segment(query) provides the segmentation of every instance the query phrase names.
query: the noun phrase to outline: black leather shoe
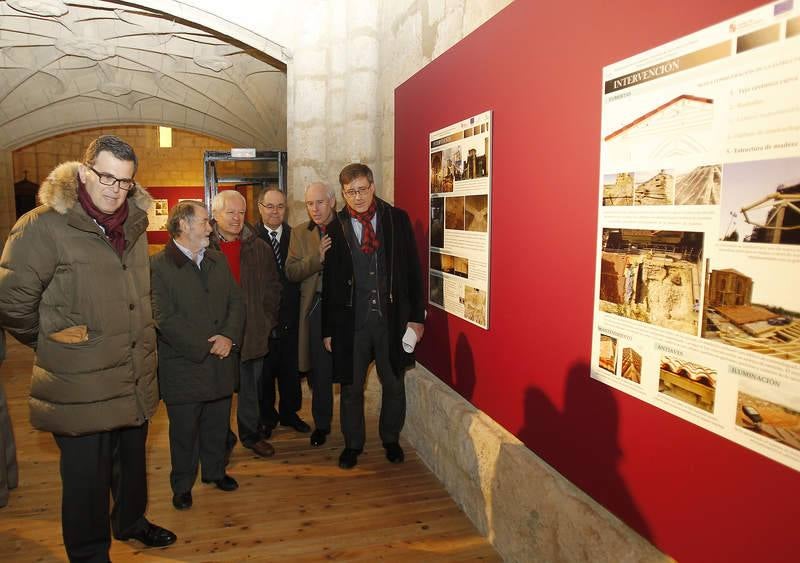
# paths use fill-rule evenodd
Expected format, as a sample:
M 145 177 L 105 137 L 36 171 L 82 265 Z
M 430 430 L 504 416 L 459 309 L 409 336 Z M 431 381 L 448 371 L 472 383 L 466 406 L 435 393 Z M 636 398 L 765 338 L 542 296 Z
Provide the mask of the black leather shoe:
M 127 536 L 116 538 L 122 541 L 126 541 L 131 539 L 135 539 L 148 547 L 164 547 L 175 543 L 177 538 L 175 534 L 166 529 L 148 522 L 147 527 L 140 531 Z
M 293 428 L 296 431 L 302 433 L 307 433 L 311 431 L 310 426 L 304 421 L 298 417 L 292 421 L 284 422 L 280 422 L 281 426 L 285 426 Z
M 236 480 L 229 475 L 225 474 L 221 479 L 213 481 L 206 480 L 202 480 L 203 483 L 214 484 L 221 490 L 228 492 L 238 489 L 238 484 Z
M 188 491 L 183 493 L 173 495 L 172 503 L 175 508 L 179 510 L 185 510 L 191 508 L 193 501 L 191 491 Z
M 404 460 L 404 452 L 401 446 L 396 442 L 392 443 L 384 443 L 383 445 L 385 449 L 386 454 L 386 458 L 389 462 L 394 463 L 402 463 Z
M 327 436 L 330 432 L 329 430 L 323 430 L 316 428 L 312 433 L 310 437 L 310 443 L 312 447 L 318 447 L 322 445 L 326 442 Z
M 353 449 L 349 448 L 345 448 L 340 455 L 338 463 L 339 467 L 343 469 L 351 469 L 357 465 L 358 456 L 361 452 L 361 450 Z

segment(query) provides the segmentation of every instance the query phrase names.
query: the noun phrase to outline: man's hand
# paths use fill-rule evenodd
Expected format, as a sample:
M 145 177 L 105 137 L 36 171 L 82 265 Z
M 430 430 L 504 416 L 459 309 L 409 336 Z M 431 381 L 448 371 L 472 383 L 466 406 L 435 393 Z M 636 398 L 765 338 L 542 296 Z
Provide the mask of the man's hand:
M 320 258 L 320 262 L 324 263 L 326 253 L 330 249 L 332 242 L 330 236 L 326 234 L 320 240 L 319 252 Z
M 424 332 L 424 324 L 415 322 L 408 322 L 407 327 L 412 329 L 416 335 L 418 343 L 422 339 Z
M 326 337 L 324 338 L 323 339 L 323 343 L 324 347 L 328 352 L 332 353 L 332 337 Z
M 210 354 L 218 356 L 220 359 L 224 359 L 229 355 L 233 345 L 232 340 L 225 336 L 217 334 L 209 338 L 208 341 L 212 343 Z

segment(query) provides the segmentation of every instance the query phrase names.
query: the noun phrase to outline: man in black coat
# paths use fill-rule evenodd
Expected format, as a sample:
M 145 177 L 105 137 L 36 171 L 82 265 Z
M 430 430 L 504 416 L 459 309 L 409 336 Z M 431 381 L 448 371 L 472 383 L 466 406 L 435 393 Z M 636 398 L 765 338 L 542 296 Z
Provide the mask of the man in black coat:
M 310 431 L 310 426 L 297 415 L 303 402 L 298 367 L 298 330 L 300 299 L 299 284 L 288 281 L 285 272 L 285 265 L 292 229 L 285 221 L 286 209 L 286 195 L 277 188 L 268 188 L 259 195 L 258 208 L 261 220 L 256 227 L 257 234 L 272 248 L 282 287 L 277 325 L 271 331 L 269 342 L 269 352 L 263 366 L 261 397 L 261 422 L 267 437 L 278 424 L 291 427 L 302 434 Z M 276 381 L 279 392 L 278 410 L 275 409 Z
M 174 508 L 182 510 L 192 507 L 191 491 L 200 464 L 202 482 L 215 484 L 222 491 L 234 491 L 239 484 L 225 472 L 225 452 L 232 400 L 239 364 L 238 349 L 241 345 L 245 318 L 245 308 L 242 293 L 233 276 L 223 253 L 208 248 L 211 229 L 205 207 L 197 201 L 179 202 L 171 211 L 166 225 L 171 237 L 164 250 L 151 257 L 152 295 L 153 313 L 158 331 L 158 376 L 161 395 L 167 407 L 172 470 L 170 475 Z
M 341 171 L 339 179 L 346 205 L 327 228 L 332 244 L 324 264 L 322 305 L 322 327 L 325 348 L 333 354 L 334 379 L 341 384 L 340 417 L 346 446 L 339 458 L 339 466 L 345 470 L 354 467 L 365 443 L 364 404 L 364 385 L 369 365 L 374 359 L 382 388 L 382 400 L 379 429 L 387 459 L 393 463 L 403 462 L 404 454 L 398 439 L 405 417 L 404 371 L 414 363 L 413 344 L 407 352 L 403 340 L 421 340 L 424 330 L 425 299 L 416 244 L 408 215 L 376 197 L 372 171 L 364 164 L 350 164 Z

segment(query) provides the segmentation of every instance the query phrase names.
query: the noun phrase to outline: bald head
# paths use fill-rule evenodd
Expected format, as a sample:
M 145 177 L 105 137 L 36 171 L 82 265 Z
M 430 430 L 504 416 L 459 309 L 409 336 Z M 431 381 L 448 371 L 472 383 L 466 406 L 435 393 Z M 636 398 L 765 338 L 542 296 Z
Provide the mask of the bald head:
M 305 203 L 309 216 L 314 223 L 321 225 L 325 225 L 329 223 L 332 218 L 336 206 L 335 191 L 323 182 L 313 182 L 306 187 L 305 194 Z

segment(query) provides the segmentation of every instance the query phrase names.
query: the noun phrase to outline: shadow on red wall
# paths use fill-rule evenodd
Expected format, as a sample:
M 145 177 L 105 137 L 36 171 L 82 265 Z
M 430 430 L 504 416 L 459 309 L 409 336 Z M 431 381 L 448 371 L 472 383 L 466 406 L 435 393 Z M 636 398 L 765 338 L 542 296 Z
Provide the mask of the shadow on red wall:
M 395 200 L 414 221 L 423 267 L 427 267 L 428 228 L 429 132 L 492 109 L 490 322 L 488 332 L 430 306 L 425 337 L 418 347 L 418 361 L 507 429 L 518 434 L 525 444 L 563 475 L 666 552 L 681 561 L 795 561 L 800 550 L 800 534 L 786 533 L 786 525 L 800 518 L 800 473 L 589 378 L 597 228 L 602 67 L 759 6 L 758 0 L 678 0 L 668 3 L 645 3 L 640 1 L 557 3 L 517 0 L 395 90 Z

